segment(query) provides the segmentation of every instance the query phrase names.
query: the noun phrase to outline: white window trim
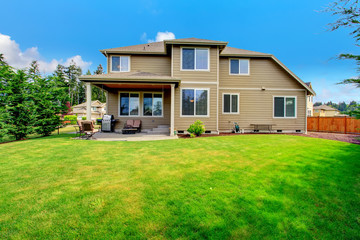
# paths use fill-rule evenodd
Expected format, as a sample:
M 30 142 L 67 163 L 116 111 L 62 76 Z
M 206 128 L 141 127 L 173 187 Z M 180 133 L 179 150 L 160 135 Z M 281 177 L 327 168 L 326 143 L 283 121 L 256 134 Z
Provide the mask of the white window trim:
M 280 119 L 296 119 L 297 117 L 297 96 L 273 96 L 273 118 Z M 276 117 L 275 114 L 275 99 L 276 97 L 280 97 L 284 98 L 284 117 Z M 295 98 L 295 116 L 293 117 L 286 117 L 286 98 Z
M 233 75 L 237 76 L 241 75 L 242 76 L 249 76 L 250 74 L 250 59 L 248 58 L 229 58 L 229 75 Z M 240 60 L 244 60 L 248 60 L 248 72 L 247 74 L 241 73 L 240 72 Z M 238 63 L 239 61 L 239 73 L 235 74 L 236 73 L 231 73 L 231 60 L 239 60 Z
M 239 108 L 240 104 L 240 94 L 238 93 L 223 93 L 222 96 L 222 114 L 231 114 L 236 115 L 240 114 Z M 224 95 L 230 95 L 230 112 L 224 112 Z M 238 99 L 237 110 L 237 112 L 231 112 L 232 101 L 232 97 L 231 96 L 233 95 L 237 95 Z
M 201 117 L 206 117 L 206 118 L 210 117 L 210 88 L 180 88 L 180 117 L 188 117 L 192 118 Z M 182 90 L 194 90 L 194 115 L 183 115 L 182 112 Z M 208 91 L 207 106 L 207 115 L 196 115 L 196 90 L 206 90 Z
M 127 117 L 125 118 L 134 117 L 139 117 L 141 112 L 141 107 L 140 96 L 140 92 L 121 91 L 119 91 L 118 94 L 118 117 Z M 121 115 L 120 112 L 120 105 L 121 107 L 120 100 L 120 94 L 123 93 L 129 93 L 129 115 Z M 139 95 L 139 108 L 138 115 L 130 115 L 130 94 L 134 94 L 134 93 Z
M 142 96 L 142 100 L 140 106 L 141 104 L 141 113 L 142 117 L 149 118 L 160 118 L 164 116 L 164 93 L 162 92 L 143 92 Z M 145 116 L 144 113 L 143 109 L 144 107 L 144 94 L 145 94 L 148 93 L 152 94 L 152 98 L 154 99 L 154 94 L 161 94 L 162 96 L 162 115 L 158 116 L 153 116 L 155 115 L 149 116 Z M 152 110 L 154 107 L 154 101 L 152 101 Z
M 129 55 L 111 55 L 110 58 L 110 72 L 113 73 L 126 72 L 130 72 L 131 68 L 131 56 Z M 129 62 L 128 60 L 129 64 L 128 71 L 113 71 L 112 68 L 112 58 L 114 57 L 120 57 L 120 67 L 121 65 L 121 57 L 127 57 L 129 58 Z
M 203 71 L 210 72 L 210 48 L 204 48 L 188 47 L 181 47 L 180 50 L 180 62 L 181 68 L 180 66 L 180 71 Z M 196 49 L 207 49 L 208 51 L 208 69 L 196 69 Z M 187 49 L 194 49 L 194 69 L 183 69 L 183 60 L 182 62 L 183 56 L 183 50 L 184 48 Z

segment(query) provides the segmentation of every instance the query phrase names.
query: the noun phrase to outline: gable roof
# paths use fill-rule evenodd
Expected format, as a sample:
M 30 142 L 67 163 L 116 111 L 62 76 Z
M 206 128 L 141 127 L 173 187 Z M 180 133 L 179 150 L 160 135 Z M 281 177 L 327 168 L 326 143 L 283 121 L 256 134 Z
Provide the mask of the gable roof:
M 185 38 L 181 39 L 175 39 L 136 45 L 114 48 L 100 50 L 106 57 L 108 53 L 134 54 L 166 54 L 166 44 L 174 44 L 197 45 L 216 45 L 221 47 L 222 51 L 220 52 L 220 56 L 227 57 L 264 57 L 272 59 L 294 78 L 308 91 L 313 95 L 316 95 L 315 91 L 312 89 L 311 85 L 304 82 L 274 56 L 271 54 L 241 49 L 227 46 L 228 42 L 212 40 L 195 38 Z M 85 79 L 83 75 L 81 79 Z M 111 76 L 115 76 L 112 73 Z M 165 77 L 168 78 L 168 76 Z
M 327 105 L 323 104 L 324 105 L 317 106 L 312 108 L 315 109 L 320 110 L 335 111 L 340 111 Z

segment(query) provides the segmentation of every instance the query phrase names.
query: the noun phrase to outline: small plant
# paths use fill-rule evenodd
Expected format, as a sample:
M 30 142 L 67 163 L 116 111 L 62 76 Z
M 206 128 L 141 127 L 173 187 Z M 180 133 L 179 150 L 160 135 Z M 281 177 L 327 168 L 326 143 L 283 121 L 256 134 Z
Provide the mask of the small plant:
M 82 120 L 86 120 L 86 117 L 84 116 L 83 115 Z
M 205 132 L 205 127 L 202 121 L 199 120 L 195 121 L 195 123 L 191 124 L 188 130 L 187 128 L 187 130 L 190 134 L 191 137 L 191 134 L 195 134 L 196 136 L 200 136 L 201 134 Z
M 190 138 L 195 138 L 197 136 L 195 134 L 191 133 L 190 136 Z

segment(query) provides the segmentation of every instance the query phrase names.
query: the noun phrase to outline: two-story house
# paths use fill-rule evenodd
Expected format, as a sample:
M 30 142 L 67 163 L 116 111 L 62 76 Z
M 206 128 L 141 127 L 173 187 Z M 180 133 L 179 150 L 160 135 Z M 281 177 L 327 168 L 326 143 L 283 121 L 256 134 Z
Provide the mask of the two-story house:
M 121 129 L 127 119 L 140 119 L 142 123 L 142 129 L 151 129 L 161 125 L 168 125 L 170 129 L 170 135 L 174 135 L 174 129 L 180 133 L 185 132 L 192 123 L 197 120 L 203 121 L 208 133 L 230 132 L 236 121 L 244 131 L 253 131 L 253 124 L 272 124 L 274 130 L 285 132 L 306 132 L 307 102 L 307 97 L 316 93 L 278 60 L 274 55 L 228 47 L 227 42 L 190 38 L 186 38 L 115 48 L 99 50 L 107 59 L 107 74 L 99 75 L 81 75 L 80 80 L 86 83 L 88 104 L 91 102 L 91 84 L 106 90 L 107 100 L 107 114 L 113 114 L 118 121 L 115 129 Z

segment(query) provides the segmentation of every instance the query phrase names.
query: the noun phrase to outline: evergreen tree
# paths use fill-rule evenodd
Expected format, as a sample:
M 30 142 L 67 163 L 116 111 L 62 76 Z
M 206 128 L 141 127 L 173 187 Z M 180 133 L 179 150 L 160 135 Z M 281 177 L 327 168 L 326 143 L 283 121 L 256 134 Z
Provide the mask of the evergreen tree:
M 32 128 L 33 120 L 32 111 L 33 105 L 30 96 L 28 77 L 24 71 L 18 70 L 15 74 L 10 74 L 12 78 L 6 79 L 6 91 L 4 99 L 5 108 L 6 116 L 5 126 L 7 133 L 14 136 L 16 140 L 23 139 L 28 135 L 32 133 Z
M 107 102 L 106 101 L 106 96 L 103 89 L 98 87 L 93 86 L 92 89 L 92 100 L 98 100 L 103 103 Z M 100 63 L 95 72 L 94 73 L 95 75 L 99 75 L 104 74 L 104 70 L 101 64 Z
M 85 100 L 85 88 L 83 83 L 78 80 L 78 75 L 79 77 L 82 73 L 82 72 L 81 68 L 77 66 L 75 62 L 72 60 L 69 66 L 64 69 L 64 73 L 65 73 L 67 77 L 68 89 L 70 100 L 70 102 L 71 106 L 75 104 L 79 104 L 81 99 L 81 102 Z
M 39 65 L 37 61 L 35 60 L 31 62 L 30 66 L 27 70 L 27 73 L 30 81 L 35 81 L 39 78 L 41 77 L 40 71 L 39 69 Z
M 4 59 L 3 54 L 0 54 L 0 138 L 1 138 L 8 133 L 7 128 L 6 120 L 7 122 L 8 113 L 5 108 L 6 106 L 6 99 L 9 93 L 8 89 L 7 84 L 13 77 L 14 76 L 14 72 L 12 68 L 6 63 Z
M 32 95 L 35 107 L 34 108 L 34 127 L 35 132 L 41 135 L 46 136 L 50 135 L 52 131 L 53 131 L 61 124 L 60 115 L 67 111 L 66 102 L 68 101 L 68 97 L 67 92 L 63 90 L 66 87 L 58 86 L 55 84 L 59 81 L 55 76 L 51 76 L 46 78 L 38 78 L 34 84 Z

